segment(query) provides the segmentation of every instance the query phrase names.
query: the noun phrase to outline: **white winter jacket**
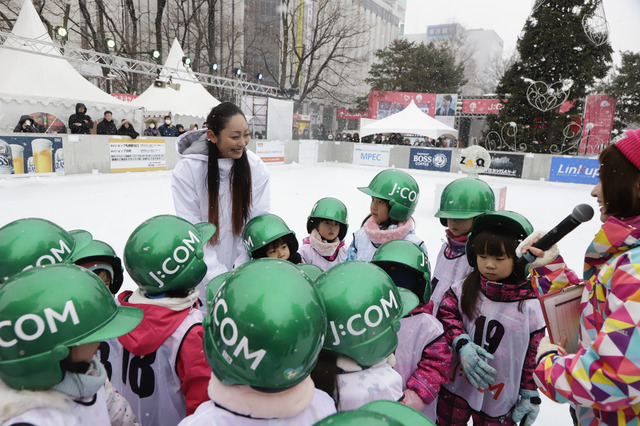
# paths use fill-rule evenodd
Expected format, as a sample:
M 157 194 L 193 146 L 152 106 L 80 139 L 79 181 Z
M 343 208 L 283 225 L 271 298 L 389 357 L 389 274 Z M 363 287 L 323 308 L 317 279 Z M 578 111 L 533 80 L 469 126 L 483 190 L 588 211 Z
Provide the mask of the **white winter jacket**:
M 185 219 L 192 223 L 208 222 L 209 197 L 207 188 L 208 152 L 206 129 L 185 133 L 176 140 L 176 148 L 180 158 L 172 173 L 172 191 L 176 215 Z M 224 272 L 229 271 L 249 260 L 243 245 L 242 237 L 233 235 L 231 219 L 232 203 L 230 188 L 230 173 L 234 160 L 221 157 L 218 161 L 220 179 L 219 188 L 219 238 L 217 244 L 213 246 L 207 244 L 204 257 L 208 267 L 207 275 L 198 287 L 200 294 L 206 294 L 204 286 L 214 277 Z M 253 152 L 247 151 L 252 180 L 252 201 L 249 219 L 270 212 L 270 173 L 260 158 Z

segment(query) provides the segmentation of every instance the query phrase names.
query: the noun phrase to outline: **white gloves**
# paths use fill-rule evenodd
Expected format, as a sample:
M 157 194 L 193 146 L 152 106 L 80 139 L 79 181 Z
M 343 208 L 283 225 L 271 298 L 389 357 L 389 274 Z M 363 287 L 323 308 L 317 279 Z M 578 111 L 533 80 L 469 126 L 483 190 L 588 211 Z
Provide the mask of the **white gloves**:
M 535 261 L 529 263 L 529 266 L 533 269 L 546 265 L 552 262 L 559 254 L 559 249 L 555 243 L 552 247 L 545 251 L 542 257 L 537 257 Z M 531 234 L 520 243 L 516 249 L 516 255 L 520 257 L 536 243 L 544 234 L 540 231 L 535 231 Z

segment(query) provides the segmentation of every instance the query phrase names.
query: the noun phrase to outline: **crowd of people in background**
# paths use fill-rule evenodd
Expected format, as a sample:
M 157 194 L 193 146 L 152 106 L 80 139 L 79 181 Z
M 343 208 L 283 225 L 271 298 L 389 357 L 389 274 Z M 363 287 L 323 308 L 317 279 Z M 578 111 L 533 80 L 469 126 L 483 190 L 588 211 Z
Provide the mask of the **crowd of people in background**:
M 453 148 L 459 147 L 456 141 L 442 137 L 435 139 L 413 135 L 405 135 L 398 133 L 377 134 L 360 137 L 358 132 L 326 130 L 323 124 L 318 126 L 301 128 L 292 126 L 292 140 L 309 139 L 363 143 L 398 145 L 426 147 Z M 127 136 L 134 139 L 141 135 L 135 128 L 135 124 L 128 119 L 124 119 L 117 123 L 111 111 L 105 111 L 102 119 L 95 123 L 87 113 L 86 106 L 82 103 L 76 103 L 75 112 L 69 117 L 68 128 L 71 134 L 90 134 Z M 177 137 L 189 131 L 207 128 L 206 121 L 199 127 L 197 123 L 190 123 L 188 131 L 183 124 L 173 124 L 171 115 L 165 115 L 161 125 L 157 119 L 152 117 L 145 119 L 142 136 Z M 22 115 L 13 132 L 40 133 L 47 133 L 47 128 L 30 115 Z M 266 130 L 252 132 L 253 139 L 267 139 Z
M 77 103 L 75 107 L 75 112 L 69 117 L 67 130 L 70 134 L 80 134 L 119 135 L 135 139 L 141 134 L 135 129 L 135 125 L 130 119 L 114 120 L 112 111 L 105 111 L 101 119 L 94 122 L 88 113 L 86 105 L 82 103 Z M 158 119 L 152 117 L 145 119 L 144 123 L 143 136 L 164 136 L 177 137 L 187 132 L 183 124 L 177 124 L 173 125 L 171 115 L 166 115 L 163 120 L 163 124 L 159 126 Z M 19 120 L 13 131 L 17 133 L 39 133 L 56 132 L 49 129 L 42 123 L 38 122 L 36 118 L 30 115 L 22 115 Z M 191 123 L 189 126 L 189 131 L 198 129 L 198 123 Z M 203 123 L 204 129 L 207 123 Z

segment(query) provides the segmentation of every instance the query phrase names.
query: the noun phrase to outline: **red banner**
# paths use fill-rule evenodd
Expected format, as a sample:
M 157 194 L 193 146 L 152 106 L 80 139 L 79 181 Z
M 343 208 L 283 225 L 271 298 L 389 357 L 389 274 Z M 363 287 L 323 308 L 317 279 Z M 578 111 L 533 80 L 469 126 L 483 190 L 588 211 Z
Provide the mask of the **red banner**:
M 353 119 L 368 118 L 368 113 L 366 112 L 360 112 L 352 113 L 348 111 L 350 110 L 338 108 L 337 110 L 336 117 L 339 119 Z
M 503 107 L 503 105 L 501 101 L 497 99 L 464 99 L 462 107 L 462 113 L 489 114 L 496 114 L 500 112 Z
M 593 155 L 597 154 L 610 143 L 610 140 L 616 106 L 616 100 L 607 95 L 589 95 L 587 97 L 584 115 L 581 141 L 579 151 L 580 154 Z
M 403 92 L 386 92 L 374 91 L 369 94 L 369 118 L 374 119 L 382 119 L 401 111 L 413 100 L 421 111 L 435 118 L 437 94 L 429 93 Z
M 117 93 L 115 92 L 111 93 L 112 96 L 126 102 L 130 102 L 134 100 L 134 99 L 138 97 L 138 95 L 134 95 L 122 93 Z

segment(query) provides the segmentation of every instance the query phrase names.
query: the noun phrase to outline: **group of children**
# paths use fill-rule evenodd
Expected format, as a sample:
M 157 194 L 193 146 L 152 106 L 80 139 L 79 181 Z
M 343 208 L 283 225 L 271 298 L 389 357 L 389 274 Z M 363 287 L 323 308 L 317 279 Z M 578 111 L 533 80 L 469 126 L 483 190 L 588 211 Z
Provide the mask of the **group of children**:
M 204 295 L 195 289 L 207 272 L 203 249 L 217 229 L 210 223 L 193 224 L 172 214 L 153 217 L 136 227 L 124 248 L 124 266 L 138 288 L 118 294 L 124 269 L 114 250 L 85 231 L 67 231 L 44 219 L 22 219 L 0 227 L 0 424 L 141 424 L 145 425 L 256 424 L 313 424 L 323 419 L 358 418 L 354 412 L 377 400 L 399 401 L 389 412 L 403 412 L 417 424 L 466 424 L 472 416 L 475 424 L 532 424 L 538 414 L 539 400 L 533 377 L 537 347 L 544 334 L 544 321 L 525 267 L 515 268 L 520 243 L 534 230 L 525 217 L 512 211 L 495 211 L 494 193 L 487 183 L 475 178 L 458 179 L 444 188 L 437 216 L 446 227 L 446 239 L 432 269 L 424 241 L 415 232 L 414 213 L 420 196 L 417 181 L 403 170 L 389 169 L 376 174 L 368 186 L 357 188 L 371 197 L 370 213 L 347 248 L 348 215 L 346 205 L 333 197 L 318 200 L 307 218 L 307 235 L 300 246 L 294 232 L 275 213 L 256 216 L 244 227 L 243 240 L 250 261 L 211 280 Z M 427 417 L 412 417 L 415 409 Z

